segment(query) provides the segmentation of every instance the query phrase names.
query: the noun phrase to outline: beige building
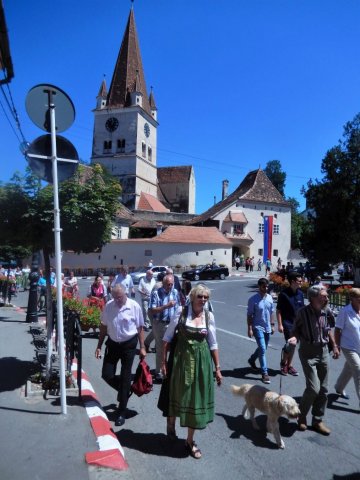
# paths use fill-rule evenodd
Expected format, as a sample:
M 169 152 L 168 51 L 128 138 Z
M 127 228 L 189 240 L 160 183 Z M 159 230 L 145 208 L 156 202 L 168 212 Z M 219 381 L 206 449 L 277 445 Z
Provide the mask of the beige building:
M 140 267 L 147 266 L 151 258 L 156 265 L 167 265 L 173 267 L 178 265 L 185 267 L 210 263 L 215 260 L 217 264 L 224 264 L 230 268 L 232 263 L 232 242 L 222 234 L 214 227 L 173 226 L 169 226 L 164 232 L 153 238 L 148 239 L 114 240 L 103 247 L 101 251 L 95 253 L 78 255 L 70 252 L 64 252 L 62 260 L 63 270 L 76 269 L 91 269 L 95 271 L 99 269 L 106 270 L 112 269 L 116 270 L 120 265 L 125 264 L 131 267 Z

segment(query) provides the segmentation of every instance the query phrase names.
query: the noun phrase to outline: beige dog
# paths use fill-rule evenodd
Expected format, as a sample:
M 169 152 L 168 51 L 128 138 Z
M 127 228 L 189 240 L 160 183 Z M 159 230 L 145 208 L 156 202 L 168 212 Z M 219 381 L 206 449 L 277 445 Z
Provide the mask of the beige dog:
M 246 402 L 246 403 L 241 414 L 245 417 L 248 410 L 254 429 L 259 430 L 259 427 L 255 419 L 255 410 L 257 409 L 266 414 L 267 414 L 267 431 L 273 434 L 278 447 L 283 449 L 285 445 L 280 435 L 278 419 L 281 416 L 285 416 L 292 419 L 295 419 L 299 416 L 300 412 L 297 402 L 291 397 L 287 395 L 280 395 L 275 392 L 271 392 L 266 388 L 258 385 L 244 384 L 240 386 L 231 385 L 233 393 L 244 397 Z

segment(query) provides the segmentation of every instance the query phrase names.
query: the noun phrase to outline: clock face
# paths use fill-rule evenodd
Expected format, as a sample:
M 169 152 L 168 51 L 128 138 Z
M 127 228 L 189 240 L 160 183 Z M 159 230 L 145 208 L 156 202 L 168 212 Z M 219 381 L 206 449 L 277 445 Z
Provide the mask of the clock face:
M 148 123 L 145 123 L 144 128 L 144 132 L 147 138 L 148 136 L 149 138 L 150 132 L 150 128 Z
M 111 132 L 115 131 L 118 127 L 119 123 L 117 119 L 114 117 L 112 117 L 108 119 L 105 124 L 105 128 L 110 132 Z

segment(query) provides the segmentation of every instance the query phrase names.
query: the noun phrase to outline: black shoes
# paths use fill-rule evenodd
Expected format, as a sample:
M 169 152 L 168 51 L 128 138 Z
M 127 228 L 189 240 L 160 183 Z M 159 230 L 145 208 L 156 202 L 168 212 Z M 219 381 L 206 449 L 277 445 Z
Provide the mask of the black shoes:
M 125 415 L 124 413 L 120 413 L 116 419 L 115 422 L 115 426 L 119 427 L 123 425 L 124 425 L 125 421 Z

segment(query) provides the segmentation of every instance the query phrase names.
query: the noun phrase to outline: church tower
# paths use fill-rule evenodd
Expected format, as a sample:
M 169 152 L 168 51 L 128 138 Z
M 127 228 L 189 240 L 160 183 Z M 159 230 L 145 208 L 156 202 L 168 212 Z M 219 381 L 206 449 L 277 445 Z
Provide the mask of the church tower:
M 122 203 L 127 207 L 132 210 L 137 208 L 141 192 L 147 193 L 157 197 L 157 170 L 156 166 L 157 154 L 157 110 L 152 89 L 148 97 L 133 9 L 130 12 L 126 28 L 114 70 L 108 93 L 104 79 L 102 83 L 96 101 L 96 107 L 94 111 L 94 125 L 91 163 L 100 163 L 107 169 L 110 174 L 118 178 L 122 187 Z

